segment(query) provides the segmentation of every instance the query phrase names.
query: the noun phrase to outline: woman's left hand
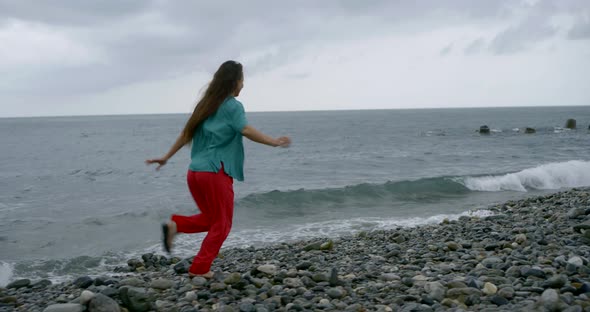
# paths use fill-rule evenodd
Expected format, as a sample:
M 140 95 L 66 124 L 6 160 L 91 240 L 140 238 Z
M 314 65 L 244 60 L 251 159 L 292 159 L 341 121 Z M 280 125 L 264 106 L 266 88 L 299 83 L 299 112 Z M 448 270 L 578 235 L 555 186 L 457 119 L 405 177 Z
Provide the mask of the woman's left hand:
M 285 148 L 289 147 L 291 143 L 291 139 L 289 137 L 283 136 L 284 137 L 279 137 L 277 140 L 277 146 Z

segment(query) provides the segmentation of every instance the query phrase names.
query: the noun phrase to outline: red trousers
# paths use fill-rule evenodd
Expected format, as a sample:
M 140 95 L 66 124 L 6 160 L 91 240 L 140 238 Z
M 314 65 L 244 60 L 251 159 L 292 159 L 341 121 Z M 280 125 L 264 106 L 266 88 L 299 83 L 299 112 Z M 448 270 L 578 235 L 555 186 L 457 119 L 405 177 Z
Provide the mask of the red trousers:
M 225 173 L 223 167 L 218 173 L 210 172 L 200 172 L 188 171 L 187 180 L 189 189 L 201 213 L 190 216 L 172 215 L 171 220 L 175 222 L 179 233 L 191 233 L 208 232 L 201 245 L 199 252 L 195 257 L 191 266 L 189 272 L 195 274 L 203 274 L 209 272 L 213 261 L 218 254 L 223 243 L 229 234 L 232 224 L 234 202 L 233 179 Z

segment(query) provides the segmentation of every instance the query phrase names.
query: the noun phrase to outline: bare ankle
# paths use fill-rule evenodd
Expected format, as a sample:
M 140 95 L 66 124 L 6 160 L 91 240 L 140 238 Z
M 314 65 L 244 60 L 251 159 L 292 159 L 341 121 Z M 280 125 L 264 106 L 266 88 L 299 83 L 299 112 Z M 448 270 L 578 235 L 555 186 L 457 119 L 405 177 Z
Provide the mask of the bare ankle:
M 214 275 L 215 274 L 211 271 L 208 272 L 203 274 L 196 274 L 189 272 L 189 276 L 192 277 L 201 277 L 209 279 L 213 277 Z
M 167 223 L 168 229 L 171 235 L 175 235 L 177 232 L 177 226 L 175 222 L 174 221 L 170 221 Z

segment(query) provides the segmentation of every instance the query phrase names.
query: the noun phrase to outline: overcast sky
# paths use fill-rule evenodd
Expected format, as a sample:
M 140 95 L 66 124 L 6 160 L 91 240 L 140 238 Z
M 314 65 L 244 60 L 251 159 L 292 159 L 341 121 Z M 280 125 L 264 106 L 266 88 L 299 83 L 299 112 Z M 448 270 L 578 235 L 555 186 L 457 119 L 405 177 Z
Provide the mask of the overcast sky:
M 245 65 L 245 87 L 239 98 L 248 111 L 271 111 L 441 107 L 590 105 L 590 0 L 527 1 L 511 0 L 456 0 L 392 1 L 388 0 L 304 1 L 238 1 L 56 0 L 52 1 L 0 0 L 0 117 L 23 116 L 167 113 L 188 113 L 218 66 L 227 59 L 234 59 Z

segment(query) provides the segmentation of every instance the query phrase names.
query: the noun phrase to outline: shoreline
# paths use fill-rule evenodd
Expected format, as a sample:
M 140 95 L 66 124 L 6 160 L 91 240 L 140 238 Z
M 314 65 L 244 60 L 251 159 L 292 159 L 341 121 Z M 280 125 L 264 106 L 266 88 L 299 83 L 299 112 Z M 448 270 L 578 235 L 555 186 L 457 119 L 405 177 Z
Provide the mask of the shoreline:
M 361 311 L 440 311 L 461 309 L 471 311 L 543 311 L 544 307 L 556 311 L 590 311 L 590 232 L 585 232 L 590 226 L 590 188 L 575 188 L 566 191 L 514 201 L 488 207 L 495 215 L 483 217 L 465 216 L 453 221 L 445 220 L 439 224 L 365 232 L 334 239 L 320 238 L 292 243 L 280 243 L 260 248 L 234 248 L 223 250 L 212 265 L 216 275 L 210 282 L 200 278 L 189 279 L 186 273 L 190 259 L 168 258 L 160 255 L 146 254 L 140 259 L 129 259 L 127 267 L 116 268 L 112 276 L 93 278 L 83 276 L 73 281 L 56 284 L 46 281 L 16 280 L 0 290 L 0 311 L 46 311 L 72 311 L 77 308 L 92 310 L 102 306 L 104 311 L 117 311 L 118 307 L 133 311 Z

